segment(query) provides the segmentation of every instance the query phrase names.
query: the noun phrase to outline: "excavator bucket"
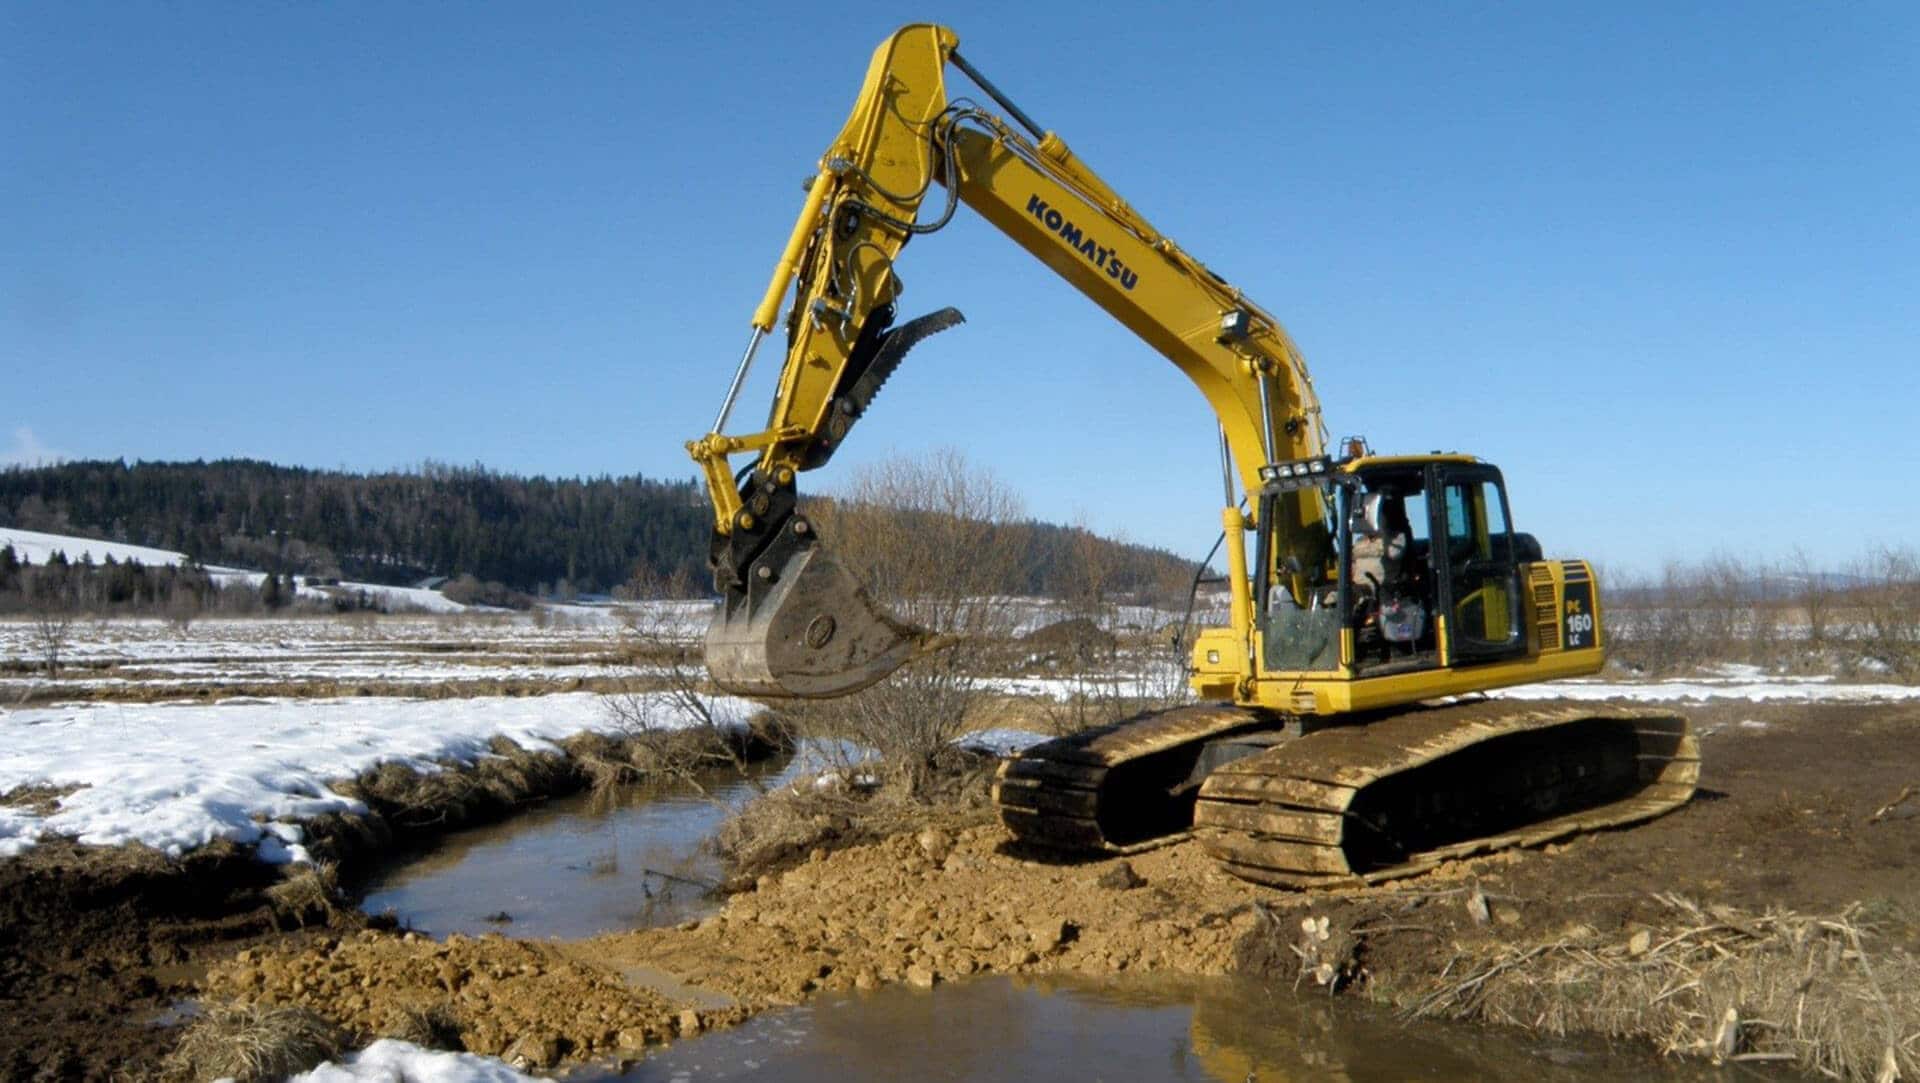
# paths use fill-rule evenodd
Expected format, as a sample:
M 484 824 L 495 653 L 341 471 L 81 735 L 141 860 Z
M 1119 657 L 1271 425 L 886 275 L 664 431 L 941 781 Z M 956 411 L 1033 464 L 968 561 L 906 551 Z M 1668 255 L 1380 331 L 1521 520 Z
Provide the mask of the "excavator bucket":
M 846 695 L 878 682 L 910 659 L 935 647 L 932 634 L 894 619 L 875 604 L 859 581 L 816 543 L 794 550 L 764 576 L 755 574 L 746 590 L 728 590 L 721 610 L 708 629 L 705 644 L 706 664 L 715 683 L 726 692 L 759 697 L 818 699 Z

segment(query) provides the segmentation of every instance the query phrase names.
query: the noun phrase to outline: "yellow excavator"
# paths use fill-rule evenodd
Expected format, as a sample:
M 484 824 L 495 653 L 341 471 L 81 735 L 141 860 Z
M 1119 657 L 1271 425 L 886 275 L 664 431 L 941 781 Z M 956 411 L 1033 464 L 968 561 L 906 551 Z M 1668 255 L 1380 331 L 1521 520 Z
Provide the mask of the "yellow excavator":
M 1231 872 L 1259 883 L 1295 887 L 1373 881 L 1420 872 L 1446 860 L 1649 818 L 1687 802 L 1698 780 L 1698 748 L 1684 718 L 1664 711 L 1601 706 L 1536 706 L 1473 695 L 1490 689 L 1598 672 L 1604 652 L 1598 584 L 1586 561 L 1545 558 L 1533 537 L 1514 530 L 1501 472 L 1468 454 L 1374 455 L 1361 440 L 1332 448 L 1305 362 L 1277 320 L 1154 228 L 1051 132 L 1042 129 L 962 56 L 951 29 L 922 23 L 901 28 L 877 48 L 849 120 L 821 158 L 711 432 L 687 445 L 709 486 L 715 518 L 710 559 L 722 605 L 704 645 L 715 684 L 750 697 L 830 698 L 863 689 L 942 642 L 882 611 L 828 551 L 796 503 L 796 474 L 825 464 L 913 345 L 962 320 L 950 307 L 896 323 L 898 255 L 911 238 L 940 231 L 963 202 L 1182 370 L 1211 405 L 1219 424 L 1230 623 L 1193 637 L 1190 684 L 1200 701 L 1039 745 L 1003 764 L 994 788 L 1000 818 L 1021 842 L 1061 849 L 1125 852 L 1189 832 Z M 742 436 L 724 432 L 755 355 L 791 286 L 783 364 L 766 428 Z M 962 73 L 1005 114 L 947 91 L 949 66 Z M 729 456 L 755 456 L 736 472 Z

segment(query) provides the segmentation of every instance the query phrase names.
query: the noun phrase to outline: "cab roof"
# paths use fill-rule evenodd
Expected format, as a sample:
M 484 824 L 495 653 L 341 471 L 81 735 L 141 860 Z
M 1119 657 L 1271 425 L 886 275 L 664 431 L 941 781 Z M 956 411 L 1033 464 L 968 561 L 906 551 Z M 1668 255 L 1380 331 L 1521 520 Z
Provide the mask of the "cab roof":
M 1482 462 L 1476 456 L 1460 453 L 1449 452 L 1418 455 L 1367 455 L 1344 461 L 1342 468 L 1351 472 L 1375 467 L 1418 466 L 1433 463 L 1471 464 Z

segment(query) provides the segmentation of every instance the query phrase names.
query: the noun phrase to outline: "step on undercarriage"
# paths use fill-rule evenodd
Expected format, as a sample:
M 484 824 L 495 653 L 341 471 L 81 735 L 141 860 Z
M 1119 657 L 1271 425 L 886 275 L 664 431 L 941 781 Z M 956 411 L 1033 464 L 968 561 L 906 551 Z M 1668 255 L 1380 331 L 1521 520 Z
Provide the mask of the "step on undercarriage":
M 993 793 L 1002 819 L 1018 840 L 1055 849 L 1130 852 L 1191 831 L 1206 851 L 1239 877 L 1294 888 L 1377 881 L 1424 872 L 1445 861 L 1651 818 L 1686 803 L 1698 782 L 1699 752 L 1684 718 L 1670 712 L 1609 706 L 1531 707 L 1497 700 L 1407 711 L 1303 734 L 1279 716 L 1241 707 L 1206 705 L 1149 713 L 1099 730 L 1043 743 L 1002 765 Z

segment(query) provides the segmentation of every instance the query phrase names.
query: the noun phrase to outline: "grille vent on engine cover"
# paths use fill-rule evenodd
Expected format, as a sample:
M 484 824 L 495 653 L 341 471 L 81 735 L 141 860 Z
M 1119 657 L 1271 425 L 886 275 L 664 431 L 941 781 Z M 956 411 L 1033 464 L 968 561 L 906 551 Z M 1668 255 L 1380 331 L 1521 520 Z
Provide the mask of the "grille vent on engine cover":
M 1549 565 L 1535 562 L 1529 569 L 1529 578 L 1532 591 L 1538 644 L 1541 651 L 1558 650 L 1561 646 L 1558 593 Z

